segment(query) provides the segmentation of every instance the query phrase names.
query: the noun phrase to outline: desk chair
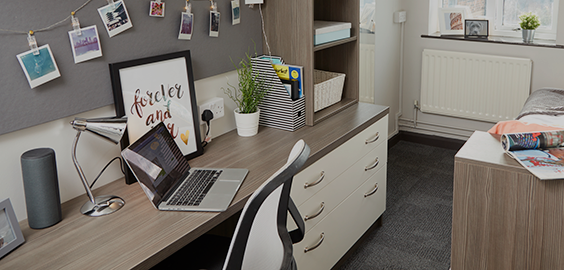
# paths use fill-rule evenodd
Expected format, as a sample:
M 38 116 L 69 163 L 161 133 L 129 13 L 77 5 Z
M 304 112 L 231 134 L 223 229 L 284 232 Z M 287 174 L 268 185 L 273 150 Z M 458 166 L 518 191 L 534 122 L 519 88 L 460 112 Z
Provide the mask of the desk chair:
M 296 143 L 291 151 L 286 164 L 261 185 L 251 196 L 243 208 L 232 238 L 229 245 L 223 244 L 228 242 L 216 236 L 204 235 L 158 265 L 153 269 L 204 269 L 243 270 L 293 270 L 297 269 L 292 253 L 292 244 L 302 240 L 305 232 L 305 225 L 297 208 L 290 197 L 290 193 L 293 177 L 301 168 L 309 157 L 310 149 L 302 139 Z M 288 211 L 298 228 L 290 232 L 287 229 L 287 217 Z

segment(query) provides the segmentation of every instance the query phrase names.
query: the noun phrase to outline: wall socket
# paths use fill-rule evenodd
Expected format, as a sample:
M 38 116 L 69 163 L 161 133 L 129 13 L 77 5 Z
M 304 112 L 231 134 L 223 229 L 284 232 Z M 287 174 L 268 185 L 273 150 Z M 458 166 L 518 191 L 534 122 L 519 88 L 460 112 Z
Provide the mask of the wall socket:
M 406 11 L 396 11 L 398 12 L 394 12 L 394 23 L 401 23 L 406 22 Z
M 217 97 L 212 98 L 206 101 L 201 105 L 199 107 L 199 118 L 200 124 L 204 124 L 202 120 L 201 121 L 201 116 L 204 110 L 208 109 L 212 111 L 214 118 L 212 119 L 217 119 L 223 117 L 224 115 L 224 102 L 223 98 Z

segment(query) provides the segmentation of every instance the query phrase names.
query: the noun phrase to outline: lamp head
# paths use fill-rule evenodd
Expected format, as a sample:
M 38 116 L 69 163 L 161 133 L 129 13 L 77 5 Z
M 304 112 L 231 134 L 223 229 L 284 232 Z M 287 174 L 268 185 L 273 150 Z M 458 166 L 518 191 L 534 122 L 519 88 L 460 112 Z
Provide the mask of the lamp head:
M 127 117 L 125 116 L 120 118 L 116 117 L 98 118 L 90 119 L 76 118 L 70 122 L 74 129 L 80 131 L 89 131 L 102 137 L 116 144 L 119 142 L 125 131 L 127 124 Z

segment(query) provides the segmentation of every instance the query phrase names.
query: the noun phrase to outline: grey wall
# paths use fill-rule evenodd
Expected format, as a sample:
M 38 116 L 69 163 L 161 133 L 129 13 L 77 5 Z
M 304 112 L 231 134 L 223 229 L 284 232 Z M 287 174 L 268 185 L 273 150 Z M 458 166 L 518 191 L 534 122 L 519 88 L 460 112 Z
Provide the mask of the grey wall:
M 208 37 L 210 1 L 191 1 L 194 18 L 194 32 L 190 41 L 177 39 L 180 23 L 180 17 L 185 5 L 185 0 L 165 0 L 166 10 L 164 18 L 152 17 L 148 16 L 150 1 L 128 0 L 124 1 L 128 11 L 133 27 L 111 38 L 107 33 L 97 9 L 107 4 L 106 0 L 93 0 L 76 13 L 82 27 L 97 25 L 103 56 L 78 64 L 74 63 L 68 32 L 72 30 L 70 19 L 50 30 L 35 33 L 38 46 L 49 44 L 62 77 L 31 89 L 15 55 L 29 50 L 26 34 L 9 32 L 5 30 L 27 31 L 40 29 L 61 21 L 83 4 L 87 0 L 48 0 L 44 1 L 28 0 L 8 1 L 0 6 L 0 99 L 0 134 L 9 132 L 105 106 L 114 103 L 108 65 L 107 64 L 190 49 L 195 80 L 223 73 L 234 69 L 229 57 L 236 60 L 244 56 L 246 51 L 254 52 L 253 39 L 256 43 L 256 52 L 262 52 L 262 44 L 260 15 L 257 6 L 252 9 L 241 5 L 241 24 L 231 25 L 231 8 L 230 1 L 218 1 L 218 10 L 221 14 L 219 38 Z

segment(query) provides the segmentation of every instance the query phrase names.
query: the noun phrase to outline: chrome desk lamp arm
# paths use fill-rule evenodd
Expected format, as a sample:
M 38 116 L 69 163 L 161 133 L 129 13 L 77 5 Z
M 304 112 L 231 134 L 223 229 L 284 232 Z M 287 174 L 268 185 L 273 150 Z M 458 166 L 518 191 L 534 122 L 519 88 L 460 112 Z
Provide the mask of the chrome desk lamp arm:
M 84 187 L 89 198 L 92 203 L 92 204 L 96 205 L 96 202 L 82 169 L 76 157 L 76 147 L 78 143 L 79 138 L 82 132 L 83 131 L 79 130 L 76 135 L 72 146 L 72 157 L 74 165 L 78 173 Z

